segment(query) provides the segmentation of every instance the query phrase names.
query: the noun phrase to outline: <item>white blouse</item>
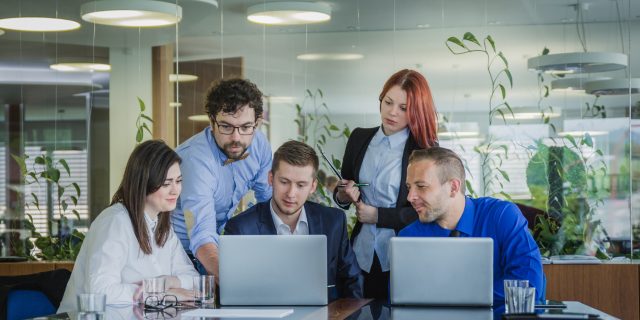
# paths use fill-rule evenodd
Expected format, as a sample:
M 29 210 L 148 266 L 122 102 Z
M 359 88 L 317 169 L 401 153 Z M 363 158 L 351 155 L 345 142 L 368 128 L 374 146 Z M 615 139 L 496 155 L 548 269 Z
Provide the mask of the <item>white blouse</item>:
M 134 304 L 133 296 L 139 284 L 143 279 L 169 275 L 175 276 L 180 280 L 182 289 L 192 289 L 192 277 L 198 275 L 177 237 L 171 228 L 168 239 L 163 247 L 159 247 L 153 240 L 153 236 L 156 222 L 145 215 L 149 234 L 151 239 L 152 254 L 146 255 L 142 252 L 134 233 L 131 221 L 126 208 L 121 204 L 115 204 L 103 210 L 91 225 L 75 263 L 71 277 L 68 283 L 58 313 L 76 310 L 76 295 L 82 293 L 104 293 L 107 297 L 107 304 Z

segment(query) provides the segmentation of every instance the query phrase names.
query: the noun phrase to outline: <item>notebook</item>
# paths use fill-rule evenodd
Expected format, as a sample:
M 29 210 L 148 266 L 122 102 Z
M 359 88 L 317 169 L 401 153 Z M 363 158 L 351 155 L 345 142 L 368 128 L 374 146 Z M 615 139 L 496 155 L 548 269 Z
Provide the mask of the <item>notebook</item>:
M 491 306 L 493 302 L 493 240 L 489 238 L 407 238 L 393 237 L 390 244 L 390 295 L 391 303 L 395 305 L 458 306 Z
M 327 252 L 326 235 L 279 236 L 275 235 L 222 235 L 219 242 L 219 271 L 220 301 L 222 305 L 326 305 L 328 301 L 327 278 Z

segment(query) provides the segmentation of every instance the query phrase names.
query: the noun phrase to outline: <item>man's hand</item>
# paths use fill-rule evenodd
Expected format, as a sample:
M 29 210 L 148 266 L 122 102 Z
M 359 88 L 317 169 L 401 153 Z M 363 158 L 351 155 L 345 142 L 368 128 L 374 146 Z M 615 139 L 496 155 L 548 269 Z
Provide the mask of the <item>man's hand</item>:
M 218 253 L 218 247 L 213 243 L 208 243 L 203 245 L 197 250 L 196 255 L 197 258 L 204 267 L 208 274 L 216 276 L 214 277 L 217 284 L 219 280 Z
M 339 202 L 344 204 L 349 202 L 354 203 L 358 202 L 360 195 L 360 189 L 355 186 L 355 182 L 351 180 L 343 180 L 338 181 L 338 186 L 337 184 L 338 191 L 336 195 Z
M 372 206 L 368 205 L 361 201 L 356 202 L 356 215 L 358 219 L 361 223 L 367 223 L 376 224 L 378 220 L 378 212 L 377 208 Z

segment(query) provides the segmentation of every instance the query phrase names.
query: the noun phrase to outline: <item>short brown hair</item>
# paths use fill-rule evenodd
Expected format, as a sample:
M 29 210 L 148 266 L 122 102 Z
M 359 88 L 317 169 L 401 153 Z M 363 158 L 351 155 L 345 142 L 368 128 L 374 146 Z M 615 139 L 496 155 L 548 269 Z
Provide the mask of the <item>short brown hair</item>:
M 438 169 L 438 176 L 440 183 L 444 183 L 452 179 L 459 179 L 461 182 L 461 191 L 464 196 L 465 192 L 465 169 L 461 158 L 453 151 L 449 149 L 441 147 L 433 147 L 426 149 L 414 150 L 409 157 L 409 165 L 419 161 L 430 160 L 434 162 Z
M 301 167 L 311 165 L 313 168 L 313 176 L 316 180 L 316 172 L 318 171 L 319 163 L 318 157 L 314 149 L 308 145 L 302 142 L 292 140 L 286 142 L 275 151 L 271 169 L 272 173 L 275 173 L 279 166 L 281 160 L 291 165 Z

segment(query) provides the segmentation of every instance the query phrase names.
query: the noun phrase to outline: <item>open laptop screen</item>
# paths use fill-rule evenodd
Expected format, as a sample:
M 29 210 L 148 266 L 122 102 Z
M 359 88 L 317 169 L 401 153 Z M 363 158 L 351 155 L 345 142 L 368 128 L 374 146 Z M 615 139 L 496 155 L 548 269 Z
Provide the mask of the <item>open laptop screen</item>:
M 454 306 L 491 306 L 493 302 L 493 240 L 488 238 L 407 238 L 393 237 L 391 241 L 390 258 L 390 296 L 392 304 L 409 305 Z
M 326 305 L 328 301 L 327 280 L 327 247 L 325 235 L 278 236 L 274 235 L 221 235 L 219 243 L 219 270 L 220 300 L 222 305 Z

